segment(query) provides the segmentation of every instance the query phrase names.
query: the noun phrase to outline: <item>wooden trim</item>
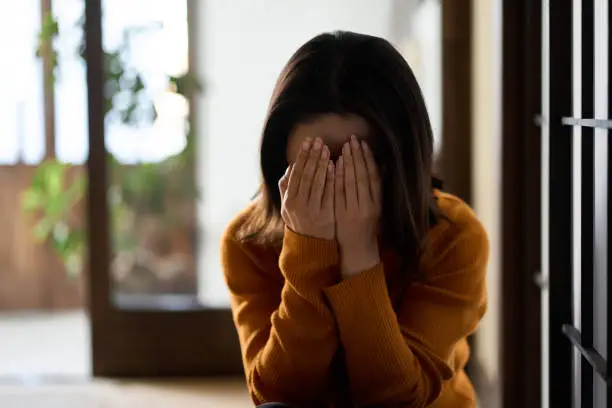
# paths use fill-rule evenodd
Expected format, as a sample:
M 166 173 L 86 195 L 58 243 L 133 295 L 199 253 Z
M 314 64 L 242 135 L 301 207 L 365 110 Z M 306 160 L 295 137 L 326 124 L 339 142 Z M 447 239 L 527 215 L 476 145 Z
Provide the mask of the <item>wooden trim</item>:
M 110 286 L 109 278 L 110 262 L 109 233 L 109 218 L 107 202 L 107 157 L 105 143 L 103 80 L 104 76 L 103 68 L 101 0 L 93 0 L 85 2 L 85 54 L 87 66 L 88 111 L 89 131 L 89 156 L 87 162 L 87 174 L 88 178 L 87 189 L 87 225 L 89 254 L 88 259 L 89 273 L 87 285 L 88 304 L 92 325 L 92 363 L 94 374 L 98 373 L 105 360 L 103 346 L 108 335 L 104 329 L 103 321 L 109 312 Z
M 442 58 L 442 130 L 440 151 L 433 170 L 444 180 L 444 190 L 461 198 L 470 205 L 472 200 L 472 72 L 472 1 L 441 0 Z M 486 382 L 481 366 L 475 358 L 470 358 L 465 369 L 478 392 L 489 393 L 490 386 Z M 477 334 L 467 338 L 471 348 L 476 346 Z
M 467 202 L 471 203 L 472 193 L 471 171 L 472 165 L 472 102 L 472 2 L 449 0 L 442 0 L 442 98 L 443 104 L 442 111 L 442 141 L 440 153 L 436 166 L 445 182 L 445 190 L 458 196 Z
M 55 138 L 55 105 L 54 96 L 55 92 L 54 85 L 54 68 L 52 58 L 52 45 L 50 41 L 45 44 L 41 50 L 43 69 L 43 97 L 45 148 L 44 159 L 52 159 L 56 158 Z M 52 0 L 41 0 L 41 27 L 45 20 L 47 15 L 52 12 Z
M 541 55 L 540 38 L 541 16 L 540 3 L 528 0 L 516 0 L 512 2 L 503 2 L 502 15 L 502 184 L 502 285 L 503 291 L 501 328 L 502 354 L 502 399 L 504 407 L 540 407 L 541 368 L 540 333 L 540 288 L 533 282 L 536 275 L 540 270 L 540 164 L 540 143 L 539 130 L 534 120 L 540 109 L 540 63 Z

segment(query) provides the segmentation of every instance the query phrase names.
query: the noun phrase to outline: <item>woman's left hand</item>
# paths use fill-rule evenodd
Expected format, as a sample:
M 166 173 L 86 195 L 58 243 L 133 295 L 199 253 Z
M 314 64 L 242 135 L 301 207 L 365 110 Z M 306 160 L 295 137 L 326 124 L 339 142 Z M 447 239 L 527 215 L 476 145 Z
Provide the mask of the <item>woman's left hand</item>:
M 336 235 L 341 251 L 341 271 L 344 279 L 352 277 L 374 266 L 380 262 L 378 243 L 378 237 L 381 209 L 381 181 L 375 161 L 370 149 L 364 141 L 359 142 L 355 136 L 351 136 L 351 140 L 343 146 L 342 155 L 337 161 L 335 183 L 335 203 Z

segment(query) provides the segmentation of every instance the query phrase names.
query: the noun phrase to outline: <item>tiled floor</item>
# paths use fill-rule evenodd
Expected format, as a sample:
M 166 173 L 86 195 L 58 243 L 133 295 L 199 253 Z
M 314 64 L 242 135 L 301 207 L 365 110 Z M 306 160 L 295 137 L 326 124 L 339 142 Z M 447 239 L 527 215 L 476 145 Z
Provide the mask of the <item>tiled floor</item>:
M 124 382 L 89 379 L 90 359 L 88 320 L 84 313 L 76 311 L 56 314 L 0 314 L 0 408 L 176 408 L 201 408 L 214 407 L 233 408 L 252 406 L 251 402 L 242 379 L 156 382 L 152 381 Z
M 89 379 L 90 359 L 88 320 L 83 312 L 76 311 L 56 314 L 0 314 L 0 408 L 197 408 L 219 407 L 224 408 L 252 407 L 243 379 L 158 382 L 152 381 L 122 382 Z M 487 407 L 497 405 L 485 403 Z
M 89 322 L 84 312 L 79 311 L 57 313 L 0 313 L 0 378 L 13 377 L 29 378 L 34 376 L 85 377 L 89 375 L 90 369 L 90 359 Z
M 215 407 L 226 408 L 244 408 L 252 406 L 249 396 L 242 380 L 212 380 L 184 382 L 125 382 L 95 381 L 87 383 L 70 385 L 0 385 L 0 407 L 5 408 L 178 408 L 211 408 Z

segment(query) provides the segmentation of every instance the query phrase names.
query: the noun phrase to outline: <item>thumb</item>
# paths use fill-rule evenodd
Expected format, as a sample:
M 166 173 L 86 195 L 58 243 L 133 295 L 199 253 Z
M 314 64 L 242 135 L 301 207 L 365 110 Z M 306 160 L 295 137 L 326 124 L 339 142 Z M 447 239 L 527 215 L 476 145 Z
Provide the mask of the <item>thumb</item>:
M 289 181 L 289 177 L 291 173 L 292 165 L 291 165 L 289 166 L 288 166 L 284 174 L 279 181 L 279 188 L 281 196 L 281 200 L 284 199 L 287 189 Z

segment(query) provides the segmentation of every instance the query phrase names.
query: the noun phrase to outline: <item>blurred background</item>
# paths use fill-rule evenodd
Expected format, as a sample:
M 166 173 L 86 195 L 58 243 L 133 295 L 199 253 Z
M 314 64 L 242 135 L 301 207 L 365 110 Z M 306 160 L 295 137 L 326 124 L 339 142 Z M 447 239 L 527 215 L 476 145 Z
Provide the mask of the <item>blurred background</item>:
M 267 106 L 277 75 L 293 52 L 308 39 L 324 31 L 349 30 L 384 37 L 394 44 L 414 70 L 424 94 L 434 130 L 437 172 L 445 181 L 445 189 L 469 202 L 490 233 L 491 251 L 488 275 L 489 310 L 472 342 L 472 354 L 468 367 L 482 407 L 612 407 L 608 398 L 609 300 L 609 172 L 610 84 L 608 72 L 610 6 L 608 0 L 425 0 L 287 0 L 24 0 L 0 4 L 0 45 L 4 56 L 0 69 L 0 332 L 0 407 L 160 406 L 205 406 L 242 407 L 250 405 L 219 258 L 219 241 L 226 224 L 249 203 L 258 186 L 258 142 Z

